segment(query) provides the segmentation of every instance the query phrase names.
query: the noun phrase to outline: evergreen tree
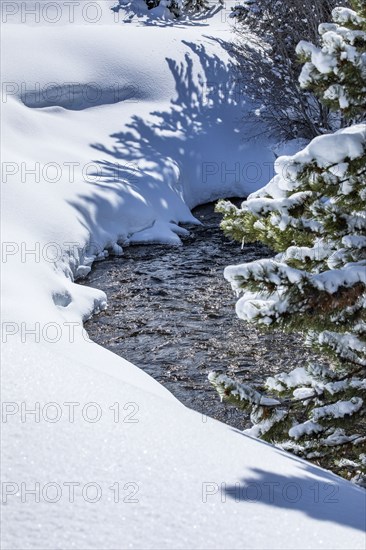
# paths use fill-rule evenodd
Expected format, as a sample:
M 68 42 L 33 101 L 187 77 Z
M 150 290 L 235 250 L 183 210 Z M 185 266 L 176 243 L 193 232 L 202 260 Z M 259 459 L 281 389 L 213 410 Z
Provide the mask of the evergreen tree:
M 317 137 L 303 150 L 291 157 L 280 157 L 275 164 L 276 175 L 268 185 L 252 195 L 238 208 L 227 201 L 221 201 L 217 209 L 224 214 L 222 228 L 226 234 L 240 241 L 262 241 L 278 253 L 275 257 L 226 268 L 225 275 L 235 291 L 242 295 L 237 304 L 236 311 L 240 318 L 265 328 L 300 332 L 312 347 L 328 356 L 329 363 L 313 364 L 268 378 L 261 387 L 253 387 L 213 372 L 209 377 L 222 399 L 251 412 L 251 433 L 361 483 L 365 483 L 366 447 L 365 382 L 366 354 L 366 125 L 359 122 L 335 133 Z M 305 62 L 300 77 L 301 86 L 312 88 L 333 109 L 339 108 L 345 117 L 363 119 L 365 105 L 366 23 L 364 3 L 356 0 L 353 4 L 354 10 L 339 7 L 333 11 L 333 24 L 320 26 L 321 42 L 319 47 L 303 42 L 297 47 Z

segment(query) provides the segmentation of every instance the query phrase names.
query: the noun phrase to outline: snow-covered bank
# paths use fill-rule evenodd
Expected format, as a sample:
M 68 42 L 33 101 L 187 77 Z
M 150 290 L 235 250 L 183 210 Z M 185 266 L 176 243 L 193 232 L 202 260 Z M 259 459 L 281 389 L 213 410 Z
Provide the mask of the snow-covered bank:
M 2 122 L 5 142 L 2 154 L 2 173 L 3 391 L 3 547 L 15 548 L 361 548 L 364 493 L 346 482 L 183 408 L 168 392 L 135 367 L 86 340 L 81 327 L 81 320 L 105 305 L 105 294 L 75 285 L 75 277 L 85 275 L 96 256 L 102 257 L 106 248 L 119 254 L 124 244 L 152 239 L 178 244 L 179 222 L 192 221 L 191 206 L 220 197 L 247 193 L 269 181 L 272 158 L 266 143 L 243 143 L 238 120 L 243 96 L 231 85 L 228 56 L 220 41 L 229 39 L 229 28 L 219 15 L 206 26 L 146 27 L 116 23 L 104 2 L 103 21 L 96 25 L 79 17 L 73 24 L 37 22 L 9 18 L 2 32 L 3 80 Z

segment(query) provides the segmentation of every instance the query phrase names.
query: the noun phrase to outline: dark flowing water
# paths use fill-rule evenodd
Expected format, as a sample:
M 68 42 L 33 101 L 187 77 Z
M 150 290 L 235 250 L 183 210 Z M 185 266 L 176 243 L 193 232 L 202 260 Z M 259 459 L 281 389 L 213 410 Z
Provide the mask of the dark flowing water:
M 219 227 L 221 216 L 215 213 L 213 203 L 194 209 L 194 215 L 202 222 L 203 226 L 189 226 L 190 236 L 183 239 L 183 246 L 173 247 L 152 244 L 127 247 L 122 257 L 108 259 L 96 264 L 84 284 L 104 290 L 108 297 L 109 308 L 87 322 L 86 329 L 93 340 L 141 368 L 165 386 L 185 405 L 242 429 L 248 425 L 248 417 L 233 408 L 220 403 L 217 394 L 207 380 L 209 370 L 218 370 L 235 376 L 240 380 L 258 383 L 266 376 L 304 365 L 312 353 L 302 345 L 300 337 L 279 332 L 264 333 L 238 319 L 235 314 L 236 297 L 223 277 L 224 266 L 249 261 L 272 255 L 268 249 L 259 245 L 241 247 L 225 237 Z

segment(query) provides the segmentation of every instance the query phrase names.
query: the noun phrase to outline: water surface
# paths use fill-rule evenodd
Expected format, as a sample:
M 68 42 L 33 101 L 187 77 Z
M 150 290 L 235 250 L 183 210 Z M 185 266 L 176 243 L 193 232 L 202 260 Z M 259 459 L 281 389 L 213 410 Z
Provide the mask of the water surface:
M 271 256 L 272 252 L 260 244 L 241 246 L 225 237 L 219 227 L 221 216 L 215 213 L 213 203 L 195 208 L 193 214 L 202 222 L 202 226 L 187 226 L 191 235 L 183 239 L 183 246 L 176 247 L 154 244 L 125 247 L 123 257 L 112 257 L 96 264 L 84 283 L 107 292 L 109 308 L 86 323 L 86 329 L 93 340 L 141 368 L 165 386 L 186 405 L 242 429 L 248 426 L 248 417 L 231 407 L 220 403 L 217 394 L 207 380 L 209 370 L 218 370 L 236 376 L 239 380 L 258 383 L 266 376 L 304 365 L 312 353 L 301 344 L 301 337 L 277 332 L 262 332 L 238 319 L 235 314 L 236 297 L 222 275 L 225 266 Z

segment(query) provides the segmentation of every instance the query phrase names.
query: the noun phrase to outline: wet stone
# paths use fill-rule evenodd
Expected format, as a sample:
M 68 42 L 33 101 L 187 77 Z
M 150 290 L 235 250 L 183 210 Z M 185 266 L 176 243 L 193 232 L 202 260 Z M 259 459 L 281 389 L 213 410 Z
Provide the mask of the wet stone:
M 195 208 L 193 214 L 202 222 L 202 226 L 185 226 L 191 234 L 183 239 L 183 247 L 152 244 L 126 247 L 122 257 L 112 257 L 94 264 L 92 271 L 82 283 L 106 291 L 109 306 L 107 310 L 91 318 L 85 325 L 90 337 L 96 342 L 138 366 L 170 390 L 178 399 L 191 408 L 241 429 L 249 426 L 249 420 L 246 414 L 220 402 L 217 394 L 206 379 L 210 370 L 219 370 L 242 381 L 259 384 L 268 376 L 300 366 L 304 366 L 313 355 L 303 344 L 299 335 L 277 332 L 262 332 L 238 319 L 235 314 L 236 297 L 222 275 L 225 266 L 272 256 L 271 252 L 262 245 L 248 245 L 243 248 L 225 237 L 219 227 L 221 216 L 215 213 L 213 203 Z

